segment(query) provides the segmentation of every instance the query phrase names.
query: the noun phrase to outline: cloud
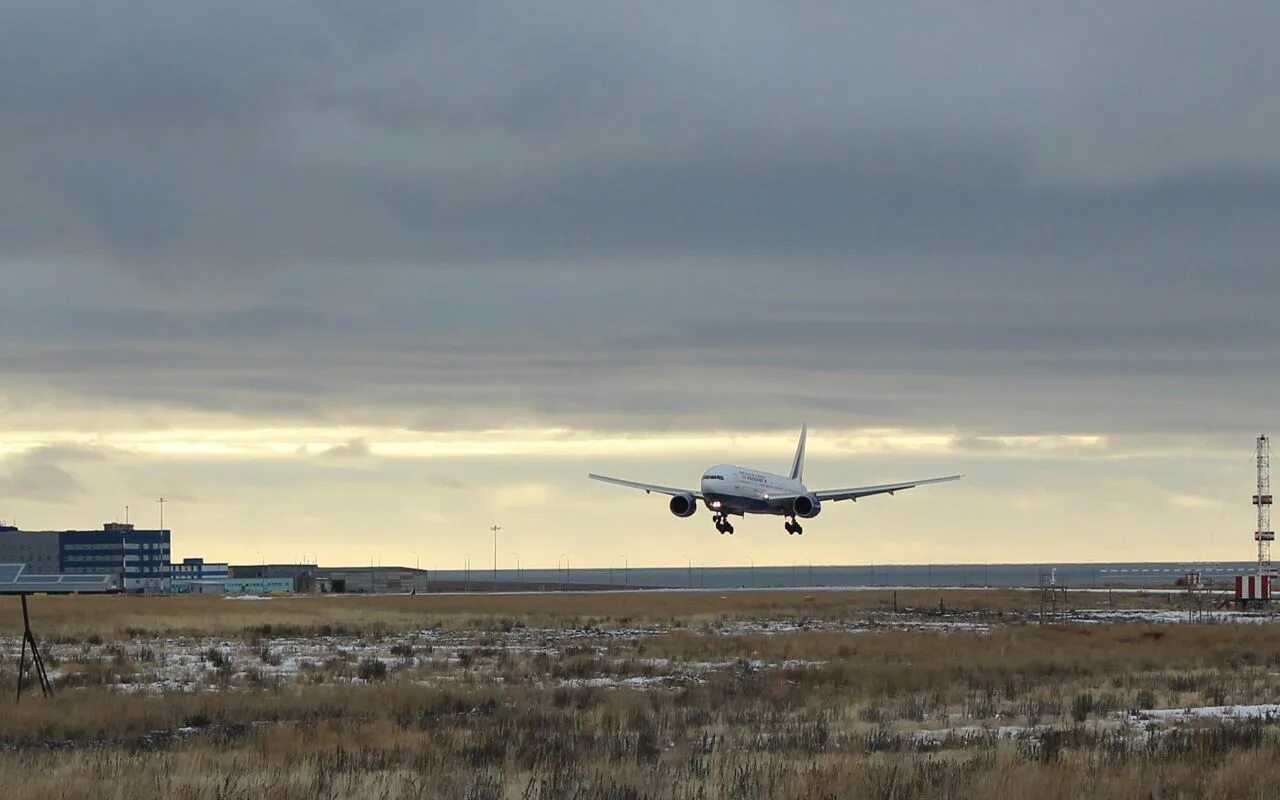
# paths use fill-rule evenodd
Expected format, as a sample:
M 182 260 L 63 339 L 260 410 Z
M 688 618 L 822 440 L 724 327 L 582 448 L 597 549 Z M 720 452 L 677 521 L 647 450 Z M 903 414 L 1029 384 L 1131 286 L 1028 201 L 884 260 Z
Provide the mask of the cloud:
M 844 261 L 884 253 L 999 252 L 1032 262 L 1050 246 L 1080 256 L 1185 229 L 1252 228 L 1275 214 L 1280 102 L 1250 77 L 1280 71 L 1271 42 L 1278 23 L 1264 4 L 1244 3 L 1227 12 L 1145 1 L 1106 10 L 1047 5 L 1021 13 L 856 5 L 781 10 L 768 4 L 713 2 L 675 20 L 661 10 L 584 3 L 392 4 L 366 16 L 290 2 L 271 8 L 235 1 L 198 13 L 137 0 L 105 12 L 68 13 L 54 5 L 18 0 L 0 16 L 3 108 L 4 245 L 9 255 L 105 260 L 181 292 L 192 281 L 216 285 L 234 274 L 251 283 L 281 267 L 404 265 L 449 270 L 463 264 L 578 264 L 593 270 L 624 259 L 814 257 Z M 102 27 L 117 19 L 147 19 L 103 37 Z M 1116 33 L 1143 30 L 1141 43 Z
M 34 500 L 41 503 L 66 503 L 84 494 L 84 486 L 70 472 L 46 459 L 46 454 L 38 452 L 0 462 L 0 500 Z
M 238 0 L 195 11 L 142 0 L 71 14 L 53 4 L 16 0 L 0 10 L 0 400 L 8 428 L 35 432 L 218 427 L 410 428 L 429 431 L 550 428 L 635 435 L 674 431 L 896 428 L 951 440 L 972 451 L 1008 446 L 1009 436 L 1207 436 L 1217 447 L 1264 424 L 1277 388 L 1274 252 L 1280 244 L 1280 98 L 1256 77 L 1280 72 L 1279 23 L 1269 3 L 1238 3 L 1225 10 L 1133 0 L 1107 7 L 929 9 L 868 3 L 780 10 L 770 4 L 714 2 L 686 11 L 589 3 L 394 3 L 367 14 L 292 2 L 266 8 Z M 367 456 L 371 446 L 344 434 L 331 456 Z
M 1167 500 L 1170 505 L 1180 508 L 1191 510 L 1220 510 L 1225 506 L 1221 500 L 1194 494 L 1171 494 Z
M 542 508 L 552 507 L 552 500 L 556 493 L 556 489 L 548 484 L 536 482 L 526 482 L 518 484 L 499 486 L 491 491 L 490 502 L 495 509 L 504 510 L 514 510 Z
M 322 458 L 346 459 L 366 459 L 372 454 L 369 444 L 363 439 L 353 439 L 344 444 L 331 446 L 319 453 Z

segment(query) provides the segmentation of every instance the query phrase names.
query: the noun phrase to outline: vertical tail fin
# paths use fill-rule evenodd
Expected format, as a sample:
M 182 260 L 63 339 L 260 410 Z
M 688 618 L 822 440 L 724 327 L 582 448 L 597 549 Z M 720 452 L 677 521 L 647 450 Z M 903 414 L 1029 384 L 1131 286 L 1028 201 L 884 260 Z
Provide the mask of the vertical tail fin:
M 803 481 L 803 471 L 805 455 L 807 432 L 807 423 L 802 428 L 795 453 L 790 473 L 790 477 L 798 481 Z

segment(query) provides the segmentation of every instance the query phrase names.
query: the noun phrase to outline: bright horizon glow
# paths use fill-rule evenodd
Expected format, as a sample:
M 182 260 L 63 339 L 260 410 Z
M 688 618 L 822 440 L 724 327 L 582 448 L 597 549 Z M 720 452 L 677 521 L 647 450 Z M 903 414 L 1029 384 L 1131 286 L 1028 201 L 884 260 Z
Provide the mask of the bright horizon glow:
M 22 455 L 45 447 L 69 445 L 112 450 L 135 455 L 286 458 L 339 452 L 357 442 L 371 455 L 385 458 L 440 459 L 497 456 L 551 456 L 569 458 L 604 456 L 646 458 L 733 452 L 753 456 L 783 455 L 794 447 L 796 432 L 747 434 L 678 432 L 618 434 L 557 428 L 427 432 L 388 427 L 305 427 L 289 428 L 184 428 L 147 431 L 0 431 L 0 455 Z M 1100 435 L 1024 435 L 963 437 L 956 434 L 885 428 L 868 428 L 827 431 L 811 440 L 808 451 L 814 455 L 931 454 L 942 455 L 966 452 L 981 458 L 985 446 L 1002 449 L 1002 455 L 1038 457 L 1061 450 L 1107 455 L 1108 437 Z
M 658 498 L 585 480 L 586 471 L 693 488 L 702 467 L 724 462 L 781 472 L 789 464 L 799 426 L 794 431 L 614 433 L 553 427 L 434 432 L 375 426 L 214 426 L 99 432 L 26 430 L 1 434 L 0 480 L 21 487 L 28 472 L 63 489 L 0 507 L 0 519 L 18 517 L 28 529 L 90 528 L 121 516 L 128 503 L 138 524 L 154 525 L 154 497 L 167 496 L 166 523 L 175 531 L 174 556 L 196 555 L 233 562 L 294 561 L 305 552 L 327 564 L 405 561 L 415 551 L 433 568 L 458 568 L 469 555 L 483 558 L 486 529 L 497 522 L 518 542 L 528 568 L 545 568 L 570 549 L 579 564 L 607 564 L 620 541 L 629 542 L 636 565 L 677 566 L 688 558 L 722 565 L 748 562 L 785 564 L 796 558 L 817 563 L 983 563 L 1249 559 L 1247 532 L 1250 509 L 1233 501 L 1250 479 L 1251 465 L 1243 452 L 1217 451 L 1192 438 L 1115 439 L 1104 435 L 966 435 L 956 432 L 890 428 L 810 429 L 806 483 L 816 489 L 965 473 L 964 481 L 851 503 L 829 504 L 801 537 L 786 537 L 777 518 L 743 519 L 735 536 L 716 535 L 704 508 L 690 520 L 675 519 Z

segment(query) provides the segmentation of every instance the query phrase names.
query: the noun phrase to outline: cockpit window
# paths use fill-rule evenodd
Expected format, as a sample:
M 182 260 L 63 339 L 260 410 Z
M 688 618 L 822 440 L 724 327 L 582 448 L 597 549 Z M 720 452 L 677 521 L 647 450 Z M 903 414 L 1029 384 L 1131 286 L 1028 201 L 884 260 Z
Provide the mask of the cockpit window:
M 703 480 L 724 480 L 723 476 L 715 474 L 707 474 L 703 476 Z

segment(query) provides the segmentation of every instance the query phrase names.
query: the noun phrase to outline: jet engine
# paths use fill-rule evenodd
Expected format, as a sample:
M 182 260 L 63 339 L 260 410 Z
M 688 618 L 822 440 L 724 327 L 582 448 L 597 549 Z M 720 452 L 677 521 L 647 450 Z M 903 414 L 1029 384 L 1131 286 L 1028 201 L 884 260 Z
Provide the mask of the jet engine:
M 697 508 L 697 499 L 691 494 L 684 493 L 672 496 L 669 505 L 670 512 L 678 517 L 684 518 L 692 516 L 695 512 Z
M 792 500 L 792 511 L 796 517 L 807 518 L 811 518 L 816 517 L 820 513 L 821 507 L 820 501 L 814 495 L 801 495 Z

